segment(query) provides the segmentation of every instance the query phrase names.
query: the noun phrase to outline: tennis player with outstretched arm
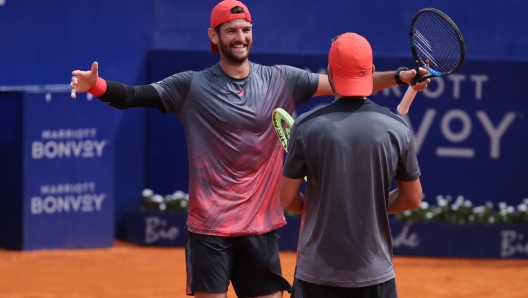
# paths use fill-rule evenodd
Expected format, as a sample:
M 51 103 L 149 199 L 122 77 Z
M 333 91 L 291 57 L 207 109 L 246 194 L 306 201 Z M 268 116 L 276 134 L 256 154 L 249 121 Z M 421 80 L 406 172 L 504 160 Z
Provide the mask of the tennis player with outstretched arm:
M 279 107 L 291 113 L 298 104 L 307 102 L 313 96 L 334 94 L 325 75 L 316 74 L 285 65 L 265 66 L 250 62 L 248 58 L 252 45 L 252 19 L 248 9 L 241 1 L 225 0 L 214 6 L 211 15 L 211 26 L 208 30 L 212 53 L 220 53 L 219 63 L 205 70 L 180 72 L 151 85 L 129 86 L 116 82 L 104 80 L 98 76 L 98 64 L 94 63 L 90 71 L 72 71 L 72 98 L 79 92 L 89 92 L 111 106 L 120 109 L 135 107 L 157 108 L 164 113 L 174 113 L 179 117 L 185 127 L 189 160 L 189 212 L 187 224 L 186 256 L 187 266 L 187 294 L 199 297 L 225 297 L 230 281 L 238 297 L 282 297 L 282 292 L 291 290 L 290 284 L 282 277 L 278 251 L 276 230 L 286 224 L 279 198 L 283 152 L 270 121 L 272 110 Z M 396 85 L 395 78 L 410 83 L 416 71 L 376 72 L 373 91 Z M 414 86 L 419 91 L 425 89 L 428 82 Z
M 335 91 L 335 101 L 323 108 L 300 115 L 292 127 L 288 151 L 284 165 L 280 197 L 282 205 L 287 209 L 303 215 L 299 243 L 297 264 L 292 297 L 297 298 L 343 297 L 366 298 L 397 298 L 395 275 L 392 260 L 392 244 L 388 214 L 419 207 L 422 196 L 422 187 L 419 179 L 420 171 L 409 127 L 401 117 L 376 104 L 367 98 L 372 92 L 374 66 L 372 62 L 372 50 L 366 38 L 354 33 L 344 33 L 333 42 L 329 54 L 328 78 Z M 307 175 L 307 195 L 304 199 L 298 191 Z M 392 180 L 396 180 L 397 188 L 390 192 Z

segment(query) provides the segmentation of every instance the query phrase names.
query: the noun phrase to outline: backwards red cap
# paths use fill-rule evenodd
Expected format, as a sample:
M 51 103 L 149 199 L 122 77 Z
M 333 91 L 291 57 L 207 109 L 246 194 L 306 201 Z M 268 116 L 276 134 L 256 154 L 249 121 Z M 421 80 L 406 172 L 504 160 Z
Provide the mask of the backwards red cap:
M 217 4 L 213 9 L 211 13 L 211 17 L 210 22 L 213 29 L 217 27 L 218 25 L 229 22 L 235 19 L 244 19 L 250 22 L 252 22 L 250 14 L 248 9 L 242 2 L 234 0 L 224 0 Z M 242 8 L 244 12 L 235 14 L 231 13 L 231 9 L 237 6 Z M 211 42 L 211 50 L 214 54 L 219 52 L 218 46 Z
M 368 96 L 372 94 L 373 85 L 372 62 L 372 50 L 368 41 L 363 37 L 355 33 L 344 33 L 337 38 L 332 45 L 329 54 L 329 64 L 331 69 L 333 81 L 336 93 L 343 96 Z

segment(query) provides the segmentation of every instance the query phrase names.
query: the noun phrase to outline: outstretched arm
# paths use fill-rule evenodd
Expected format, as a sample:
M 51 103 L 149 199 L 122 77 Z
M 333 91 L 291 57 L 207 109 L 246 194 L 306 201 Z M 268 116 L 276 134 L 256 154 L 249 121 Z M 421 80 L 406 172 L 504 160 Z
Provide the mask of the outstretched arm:
M 383 71 L 385 72 L 375 71 L 373 77 L 374 82 L 373 87 L 373 93 L 377 92 L 384 89 L 398 85 L 395 80 L 395 71 Z M 334 95 L 333 91 L 328 81 L 328 76 L 324 74 L 319 74 L 319 81 L 317 90 L 313 96 L 317 96 Z M 404 82 L 410 84 L 415 76 L 417 72 L 413 69 L 408 70 L 404 70 L 400 72 L 400 79 Z M 419 92 L 425 90 L 427 86 L 431 79 L 428 79 L 424 81 L 413 86 L 413 89 Z M 426 69 L 420 68 L 420 77 L 428 73 Z
M 375 72 L 373 76 L 374 80 L 373 93 L 377 92 L 384 89 L 398 85 L 395 80 L 395 71 L 384 71 L 382 72 Z M 412 69 L 408 70 L 402 70 L 400 73 L 400 79 L 404 82 L 410 84 L 416 75 L 416 70 Z M 431 79 L 428 79 L 423 82 L 412 85 L 413 89 L 419 92 L 425 90 L 427 86 Z M 420 67 L 420 78 L 429 72 L 425 69 Z
M 83 71 L 77 70 L 73 71 L 70 85 L 71 87 L 71 97 L 75 99 L 77 93 L 88 92 L 107 104 L 113 107 L 121 110 L 133 107 L 143 107 L 156 108 L 163 112 L 166 111 L 158 92 L 152 85 L 130 86 L 121 83 L 110 81 L 106 81 L 98 76 L 98 63 L 94 62 L 90 71 Z
M 412 181 L 401 181 L 395 180 L 398 187 L 389 193 L 389 205 L 388 203 L 389 214 L 394 214 L 402 212 L 407 210 L 414 209 L 419 207 L 422 199 L 422 187 L 419 178 Z

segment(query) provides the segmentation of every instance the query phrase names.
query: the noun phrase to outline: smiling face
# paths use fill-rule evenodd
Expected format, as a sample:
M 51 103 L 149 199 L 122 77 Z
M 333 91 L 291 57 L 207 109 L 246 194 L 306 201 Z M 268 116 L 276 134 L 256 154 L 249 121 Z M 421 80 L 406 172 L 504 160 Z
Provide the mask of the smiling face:
M 215 35 L 212 39 L 213 42 L 218 45 L 221 55 L 231 62 L 236 63 L 241 63 L 247 60 L 252 48 L 252 24 L 244 19 L 236 19 L 220 25 L 219 36 L 215 31 Z

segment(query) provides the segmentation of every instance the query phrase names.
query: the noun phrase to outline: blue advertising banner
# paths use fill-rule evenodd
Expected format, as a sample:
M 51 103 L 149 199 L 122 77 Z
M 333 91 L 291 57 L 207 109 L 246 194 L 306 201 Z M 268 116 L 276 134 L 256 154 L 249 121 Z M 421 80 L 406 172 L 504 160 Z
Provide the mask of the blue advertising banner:
M 171 212 L 139 210 L 126 211 L 126 240 L 131 243 L 139 245 L 154 246 L 185 246 L 186 233 L 185 229 L 188 213 L 186 212 Z M 277 232 L 280 237 L 278 243 L 280 250 L 296 251 L 301 217 L 287 217 L 288 224 L 278 229 Z
M 10 167 L 23 169 L 21 185 L 12 185 L 13 188 L 21 188 L 22 197 L 9 197 L 5 199 L 22 203 L 10 205 L 21 207 L 12 209 L 10 213 L 20 213 L 21 217 L 8 215 L 7 221 L 22 220 L 16 224 L 22 227 L 21 244 L 17 247 L 8 247 L 23 250 L 66 248 L 108 247 L 113 245 L 114 233 L 113 211 L 114 183 L 114 145 L 112 141 L 115 130 L 116 110 L 110 109 L 88 94 L 79 95 L 76 100 L 72 100 L 68 91 L 22 91 L 22 132 L 16 126 L 7 128 L 17 134 L 22 134 L 22 158 L 20 164 L 11 164 Z M 11 237 L 15 237 L 14 233 L 5 233 Z
M 528 235 L 528 225 L 511 225 L 503 224 L 481 225 L 472 224 L 460 225 L 452 223 L 424 222 L 418 223 L 411 225 L 398 221 L 390 221 L 393 240 L 393 251 L 395 255 L 433 256 L 438 257 L 491 258 L 504 259 L 511 258 L 518 259 L 522 258 L 524 259 L 528 258 L 528 242 L 524 235 Z
M 432 256 L 437 257 L 487 258 L 500 259 L 528 259 L 528 239 L 524 236 L 528 235 L 528 225 L 518 225 L 496 224 L 491 225 L 475 224 L 458 225 L 453 223 L 429 222 L 422 222 L 411 225 L 401 221 L 390 219 L 390 224 L 394 255 Z M 134 244 L 152 246 L 185 246 L 185 227 L 187 216 L 187 212 L 171 212 L 134 210 L 127 213 L 127 241 Z M 287 225 L 276 230 L 280 237 L 278 241 L 279 249 L 285 251 L 297 251 L 301 216 L 286 216 Z
M 173 212 L 151 211 L 143 211 L 135 210 L 126 213 L 126 240 L 131 243 L 142 245 L 169 246 L 185 246 L 185 229 L 187 218 L 187 212 Z
M 524 69 L 528 67 L 528 62 L 466 60 L 461 69 L 451 76 L 433 79 L 427 90 L 417 95 L 407 115 L 403 115 L 411 129 L 422 173 L 421 180 L 426 201 L 433 202 L 437 195 L 456 197 L 461 195 L 475 204 L 506 202 L 515 206 L 528 196 L 528 160 L 522 157 L 528 150 L 528 123 L 525 118 L 528 113 L 528 86 L 524 81 Z M 163 116 L 157 111 L 151 110 L 149 116 L 147 170 L 147 186 L 161 193 L 171 193 L 178 189 L 188 191 L 187 157 L 185 135 L 180 120 L 173 116 Z M 183 70 L 202 70 L 218 62 L 218 56 L 207 52 L 193 52 L 152 50 L 149 55 L 149 81 L 154 82 Z M 320 73 L 326 73 L 327 59 L 326 55 L 298 55 L 253 53 L 250 60 L 264 65 L 285 64 Z M 407 86 L 397 86 L 373 94 L 370 98 L 375 102 L 395 112 Z M 413 67 L 412 59 L 375 57 L 374 62 L 377 70 L 388 70 L 403 66 Z M 294 116 L 329 103 L 334 97 L 313 98 L 308 104 L 299 105 Z
M 528 63 L 496 61 L 466 61 L 459 72 L 448 77 L 434 79 L 426 90 L 418 94 L 408 114 L 403 117 L 410 125 L 422 172 L 421 179 L 426 199 L 431 200 L 438 194 L 456 196 L 461 195 L 477 205 L 489 201 L 496 203 L 505 202 L 515 205 L 520 204 L 524 198 L 528 197 L 528 160 L 522 157 L 528 150 L 528 123 L 525 119 L 528 111 L 528 87 L 523 81 L 523 72 Z M 401 87 L 389 89 L 372 96 L 374 101 L 390 108 L 393 112 L 405 89 Z

